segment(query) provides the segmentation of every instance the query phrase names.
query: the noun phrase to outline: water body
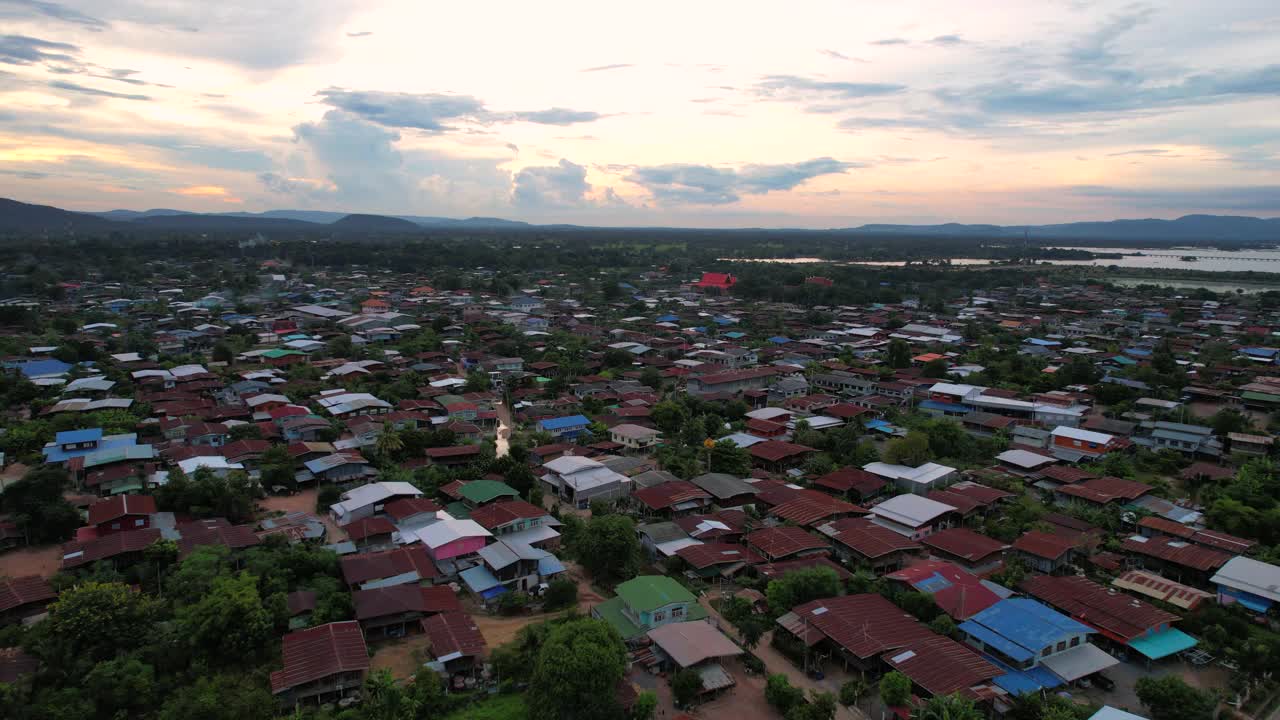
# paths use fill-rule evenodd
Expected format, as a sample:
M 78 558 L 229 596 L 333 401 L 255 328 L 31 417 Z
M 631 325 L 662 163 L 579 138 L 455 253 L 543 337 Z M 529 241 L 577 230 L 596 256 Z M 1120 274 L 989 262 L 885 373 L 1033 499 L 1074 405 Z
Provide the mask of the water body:
M 1139 269 L 1189 270 L 1211 272 L 1241 272 L 1246 271 L 1280 273 L 1280 249 L 1254 249 L 1235 251 L 1204 248 L 1157 250 L 1134 248 L 1107 248 L 1062 246 L 1052 249 L 1063 249 L 1123 255 L 1119 258 L 1104 258 L 1085 260 L 1053 259 L 1039 260 L 1039 264 L 1069 265 Z M 809 264 L 828 263 L 832 264 L 877 267 L 905 267 L 909 261 L 830 261 L 820 258 L 807 257 L 803 258 L 720 258 L 724 261 L 788 264 Z M 950 258 L 950 266 L 984 266 L 998 264 L 994 260 L 982 258 Z

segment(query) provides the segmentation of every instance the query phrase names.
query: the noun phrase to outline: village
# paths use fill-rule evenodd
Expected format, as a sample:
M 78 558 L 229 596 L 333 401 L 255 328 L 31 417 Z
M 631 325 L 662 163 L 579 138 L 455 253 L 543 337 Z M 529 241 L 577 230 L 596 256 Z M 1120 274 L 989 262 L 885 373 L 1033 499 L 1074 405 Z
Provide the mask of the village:
M 517 287 L 498 288 L 491 270 L 428 274 L 376 268 L 301 271 L 274 259 L 249 267 L 241 289 L 172 265 L 137 283 L 83 279 L 0 301 L 4 403 L 0 450 L 0 683 L 17 703 L 52 703 L 57 657 L 117 658 L 140 645 L 92 603 L 123 587 L 112 607 L 146 602 L 199 643 L 183 651 L 192 663 L 227 669 L 249 655 L 266 670 L 231 689 L 281 717 L 363 708 L 432 680 L 435 718 L 524 717 L 551 680 L 588 683 L 620 718 L 773 718 L 1278 718 L 1280 707 L 1280 481 L 1273 461 L 1280 424 L 1280 310 L 1256 296 L 1163 288 L 1142 293 L 1030 270 L 1023 281 L 932 302 L 905 286 L 894 301 L 832 306 L 743 298 L 732 266 L 685 275 L 660 266 L 616 275 L 531 270 Z M 566 659 L 597 636 L 607 663 Z M 814 272 L 800 289 L 821 293 L 845 280 Z M 569 650 L 555 663 L 538 654 L 563 640 Z M 207 717 L 176 701 L 172 717 Z

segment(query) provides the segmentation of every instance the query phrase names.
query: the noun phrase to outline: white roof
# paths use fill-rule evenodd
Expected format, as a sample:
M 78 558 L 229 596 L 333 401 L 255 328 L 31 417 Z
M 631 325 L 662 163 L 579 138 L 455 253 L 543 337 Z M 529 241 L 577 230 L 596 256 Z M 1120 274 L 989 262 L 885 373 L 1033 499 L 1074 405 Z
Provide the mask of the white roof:
M 955 511 L 954 507 L 919 495 L 905 494 L 890 498 L 872 508 L 872 515 L 913 528 L 925 525 L 944 514 Z
M 964 384 L 944 383 L 940 382 L 931 386 L 929 391 L 932 393 L 940 393 L 959 396 L 963 398 L 973 391 L 981 391 L 986 389 L 978 386 Z
M 1068 683 L 1106 669 L 1119 663 L 1119 661 L 1094 645 L 1086 642 L 1068 650 L 1050 655 L 1039 662 Z
M 1137 715 L 1108 705 L 1104 706 L 1091 716 L 1088 720 L 1148 720 L 1143 716 Z
M 470 537 L 492 537 L 491 533 L 474 521 L 469 519 L 456 519 L 441 510 L 438 514 L 439 521 L 422 527 L 415 528 L 412 533 L 421 542 L 428 547 L 434 549 L 463 538 Z
M 1107 444 L 1113 440 L 1113 436 L 1106 434 L 1075 428 L 1064 426 L 1058 426 L 1050 433 L 1055 437 L 1065 437 L 1070 439 L 1101 444 Z
M 402 495 L 420 496 L 424 494 L 409 482 L 375 482 L 354 488 L 342 494 L 343 500 L 332 505 L 330 509 L 341 515 L 345 515 L 357 509 L 380 502 L 390 497 Z
M 545 468 L 550 471 L 562 475 L 567 475 L 593 468 L 603 467 L 603 465 L 597 461 L 581 456 L 565 455 L 543 464 Z
M 1029 469 L 1057 461 L 1053 458 L 1036 453 L 1019 449 L 1014 449 L 1003 452 L 996 456 L 996 459 L 1014 466 Z
M 240 463 L 230 463 L 224 456 L 196 456 L 180 461 L 178 464 L 185 474 L 190 475 L 200 468 L 208 468 L 212 470 L 234 470 L 243 469 L 244 466 Z
M 1272 601 L 1280 602 L 1280 567 L 1242 556 L 1233 558 L 1221 567 L 1211 579 L 1212 582 L 1247 592 Z
M 913 483 L 924 485 L 944 477 L 956 471 L 954 468 L 936 463 L 929 462 L 914 468 L 908 466 L 891 464 L 879 462 L 865 464 L 862 469 L 873 474 L 895 480 L 906 480 Z
M 787 415 L 792 415 L 791 411 L 775 407 L 766 407 L 748 412 L 746 416 L 750 418 L 769 421 L 776 417 Z

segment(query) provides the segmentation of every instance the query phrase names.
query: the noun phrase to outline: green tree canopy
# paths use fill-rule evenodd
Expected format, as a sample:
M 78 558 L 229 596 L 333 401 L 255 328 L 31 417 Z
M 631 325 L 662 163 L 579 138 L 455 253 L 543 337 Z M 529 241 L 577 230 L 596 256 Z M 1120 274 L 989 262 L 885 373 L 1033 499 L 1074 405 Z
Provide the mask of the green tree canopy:
M 530 720 L 603 720 L 622 716 L 616 697 L 616 687 L 626 670 L 626 650 L 622 640 L 608 624 L 600 620 L 581 618 L 558 625 L 551 630 L 540 650 L 532 675 L 528 694 Z

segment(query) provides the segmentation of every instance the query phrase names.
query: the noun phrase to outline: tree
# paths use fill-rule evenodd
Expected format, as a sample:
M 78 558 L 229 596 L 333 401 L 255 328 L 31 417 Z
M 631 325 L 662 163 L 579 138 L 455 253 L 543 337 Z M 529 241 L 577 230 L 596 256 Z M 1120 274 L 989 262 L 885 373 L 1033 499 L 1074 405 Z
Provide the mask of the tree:
M 529 720 L 596 720 L 621 716 L 616 699 L 616 687 L 626 670 L 626 649 L 621 639 L 609 625 L 601 620 L 581 618 L 562 623 L 552 629 L 539 651 L 530 682 L 528 694 Z
M 360 707 L 360 720 L 415 720 L 419 712 L 417 696 L 398 685 L 388 669 L 383 668 L 370 673 L 365 680 Z
M 799 605 L 813 600 L 838 596 L 840 587 L 839 577 L 834 570 L 828 567 L 814 567 L 788 572 L 780 578 L 769 582 L 766 591 L 770 610 L 776 614 L 784 613 Z
M 1212 720 L 1217 704 L 1217 699 L 1213 693 L 1190 686 L 1177 675 L 1168 675 L 1160 677 L 1145 676 L 1139 679 L 1135 685 L 1135 691 L 1140 701 L 1150 712 L 1152 720 Z
M 153 707 L 155 687 L 155 673 L 153 667 L 132 656 L 125 656 L 96 664 L 84 679 L 84 688 L 95 705 L 97 717 L 107 720 L 118 717 L 137 717 L 149 714 Z
M 949 366 L 946 360 L 941 358 L 936 358 L 927 362 L 924 366 L 921 372 L 921 377 L 937 379 L 946 377 L 947 371 Z
M 382 428 L 377 438 L 376 447 L 379 456 L 385 459 L 390 459 L 396 456 L 404 447 L 404 443 L 398 432 L 394 428 L 391 423 L 385 423 Z
M 90 581 L 63 591 L 55 602 L 50 605 L 48 619 L 33 628 L 38 655 L 51 666 L 70 666 L 73 661 L 82 659 L 100 663 L 144 644 L 160 611 L 160 604 L 150 596 L 135 592 L 124 583 L 103 583 Z
M 670 682 L 674 701 L 677 707 L 689 707 L 697 698 L 701 692 L 703 686 L 701 676 L 696 671 L 689 668 L 684 668 L 672 675 Z
M 727 439 L 716 442 L 709 452 L 710 464 L 710 472 L 723 473 L 740 477 L 744 477 L 750 473 L 751 458 L 747 449 L 738 447 L 733 441 Z
M 972 700 L 957 694 L 933 696 L 924 704 L 913 711 L 911 716 L 912 720 L 983 720 L 985 716 L 981 711 L 976 708 Z
M 468 373 L 464 389 L 465 392 L 483 392 L 488 391 L 491 387 L 491 380 L 488 373 L 480 371 L 473 371 Z
M 641 561 L 641 549 L 635 533 L 634 523 L 630 518 L 619 515 L 609 515 L 601 517 L 593 517 L 588 520 L 575 540 L 572 548 L 583 568 L 596 580 L 605 583 L 629 579 L 638 573 Z
M 658 700 L 656 694 L 651 691 L 641 691 L 632 706 L 629 720 L 652 720 L 656 710 Z
M 1224 408 L 1213 415 L 1209 420 L 1214 434 L 1224 437 L 1229 433 L 1235 432 L 1239 433 L 1248 432 L 1251 428 L 1249 419 L 1237 410 L 1230 408 Z
M 919 431 L 910 431 L 906 437 L 894 439 L 885 446 L 884 459 L 886 463 L 916 467 L 932 460 L 930 448 L 929 436 Z
M 262 682 L 247 674 L 225 674 L 211 677 L 199 676 L 194 684 L 180 686 L 176 691 L 169 695 L 160 710 L 159 720 L 271 720 L 278 704 Z
M 785 715 L 786 720 L 833 720 L 837 707 L 836 697 L 832 694 L 825 692 L 814 692 L 807 703 L 801 703 L 792 707 Z
M 221 341 L 213 345 L 211 352 L 211 361 L 218 363 L 231 363 L 234 358 L 234 353 L 231 348 L 227 343 Z
M 253 423 L 243 423 L 231 427 L 229 432 L 230 440 L 235 441 L 249 439 L 257 440 L 262 439 L 260 427 Z
M 896 369 L 905 368 L 909 366 L 911 362 L 911 354 L 910 349 L 907 343 L 900 339 L 895 339 L 890 341 L 886 353 L 886 363 L 891 367 Z
M 178 608 L 177 619 L 183 635 L 198 655 L 208 653 L 212 659 L 228 663 L 242 662 L 246 658 L 258 657 L 267 651 L 274 633 L 272 616 L 263 605 L 258 589 L 256 577 L 247 573 L 241 573 L 233 577 L 221 577 L 213 582 L 209 592 L 194 604 Z
M 564 577 L 559 577 L 554 579 L 548 584 L 548 588 L 544 596 L 544 610 L 553 610 L 576 606 L 578 602 L 578 588 L 576 583 L 571 579 Z
M 689 417 L 689 412 L 683 404 L 669 400 L 664 400 L 653 407 L 651 418 L 660 430 L 669 436 L 678 432 Z
M 641 373 L 640 382 L 650 388 L 656 390 L 661 389 L 663 382 L 662 374 L 657 368 L 647 365 Z
M 6 488 L 0 496 L 0 509 L 11 514 L 17 526 L 29 543 L 38 544 L 63 541 L 69 538 L 82 521 L 80 514 L 63 496 L 63 491 L 69 484 L 69 479 L 65 470 L 51 466 L 42 466 L 29 471 L 19 480 Z
M 894 707 L 906 705 L 910 700 L 912 692 L 912 685 L 910 679 L 900 672 L 892 671 L 882 677 L 879 684 L 879 692 L 881 700 L 885 705 Z
M 804 693 L 802 689 L 792 686 L 786 675 L 778 673 L 769 675 L 766 682 L 765 693 L 765 700 L 781 714 L 786 716 L 790 710 L 804 702 Z
M 860 675 L 843 683 L 840 689 L 839 698 L 840 703 L 847 706 L 854 706 L 868 693 L 870 688 L 865 678 Z
M 956 632 L 957 626 L 952 618 L 944 614 L 940 614 L 929 623 L 929 628 L 940 635 L 951 636 Z

